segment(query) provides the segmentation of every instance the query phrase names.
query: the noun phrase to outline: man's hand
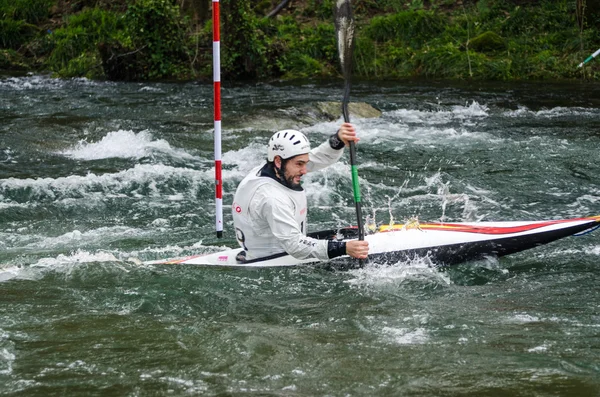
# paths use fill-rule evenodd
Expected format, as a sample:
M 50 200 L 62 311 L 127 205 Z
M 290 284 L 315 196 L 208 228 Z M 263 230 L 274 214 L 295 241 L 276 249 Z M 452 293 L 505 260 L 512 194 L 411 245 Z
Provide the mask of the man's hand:
M 351 123 L 343 123 L 337 133 L 340 140 L 342 140 L 347 147 L 351 141 L 356 143 L 361 139 L 357 136 L 355 128 Z
M 353 240 L 346 242 L 346 254 L 354 258 L 361 259 L 366 259 L 368 255 L 369 245 L 367 241 Z

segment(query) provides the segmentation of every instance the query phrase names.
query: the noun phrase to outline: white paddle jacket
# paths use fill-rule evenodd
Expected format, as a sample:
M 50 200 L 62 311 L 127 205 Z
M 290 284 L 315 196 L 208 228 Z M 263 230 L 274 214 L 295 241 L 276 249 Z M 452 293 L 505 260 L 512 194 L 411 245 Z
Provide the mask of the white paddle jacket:
M 244 178 L 237 188 L 232 206 L 233 217 L 237 240 L 246 253 L 246 259 L 250 260 L 284 252 L 298 259 L 315 258 L 322 260 L 328 260 L 328 241 L 311 238 L 306 236 L 307 201 L 305 190 L 293 190 L 272 178 L 267 176 L 261 176 L 262 166 L 252 169 L 249 175 Z M 334 149 L 329 140 L 310 151 L 307 166 L 307 171 L 312 172 L 320 170 L 338 161 L 343 153 L 343 143 L 341 149 Z

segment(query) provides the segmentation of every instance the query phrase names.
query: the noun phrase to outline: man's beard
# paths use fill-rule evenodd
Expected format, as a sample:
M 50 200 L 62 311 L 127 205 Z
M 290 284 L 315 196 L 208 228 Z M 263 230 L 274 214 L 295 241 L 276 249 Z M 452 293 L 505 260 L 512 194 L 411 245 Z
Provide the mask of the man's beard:
M 303 190 L 301 183 L 295 183 L 294 180 L 294 176 L 292 176 L 286 177 L 286 162 L 285 159 L 282 163 L 281 168 L 277 169 L 276 169 L 279 177 L 283 184 L 289 188 L 293 190 L 297 190 L 298 191 Z

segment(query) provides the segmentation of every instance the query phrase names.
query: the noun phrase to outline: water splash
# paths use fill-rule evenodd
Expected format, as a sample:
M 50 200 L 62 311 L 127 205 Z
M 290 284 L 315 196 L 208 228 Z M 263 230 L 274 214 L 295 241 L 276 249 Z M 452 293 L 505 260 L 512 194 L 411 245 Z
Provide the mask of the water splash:
M 600 115 L 600 110 L 594 108 L 572 107 L 556 107 L 549 109 L 544 109 L 536 111 L 531 110 L 525 106 L 519 106 L 516 110 L 512 110 L 504 112 L 504 116 L 513 118 L 522 117 L 529 117 L 553 119 L 563 117 L 571 116 L 586 117 L 586 116 L 593 117 Z
M 418 258 L 408 261 L 403 261 L 392 264 L 386 263 L 375 263 L 369 264 L 363 268 L 350 270 L 349 274 L 353 277 L 345 282 L 349 284 L 362 287 L 387 287 L 391 286 L 396 287 L 408 282 L 415 282 L 424 287 L 447 285 L 452 284 L 452 281 L 433 264 L 429 258 Z
M 406 345 L 425 344 L 430 338 L 428 329 L 422 328 L 415 328 L 417 329 L 404 328 L 384 327 L 382 330 L 383 335 L 392 341 L 393 343 L 401 345 Z
M 111 271 L 126 272 L 130 271 L 124 266 L 124 263 L 115 257 L 112 253 L 105 251 L 91 252 L 84 250 L 78 250 L 68 254 L 60 254 L 55 257 L 44 257 L 29 265 L 8 266 L 0 268 L 0 282 L 12 280 L 39 280 L 44 277 L 47 273 L 61 273 L 67 276 L 83 265 L 94 263 L 103 263 L 110 264 Z
M 194 157 L 183 150 L 172 148 L 168 142 L 162 139 L 155 140 L 149 131 L 145 130 L 138 133 L 130 130 L 120 130 L 110 132 L 98 142 L 93 142 L 81 141 L 75 147 L 60 152 L 60 154 L 79 160 L 95 160 L 113 158 L 131 158 L 138 159 L 150 156 L 156 152 L 161 152 L 177 158 L 181 158 L 194 159 Z
M 12 374 L 13 370 L 13 364 L 16 358 L 14 351 L 14 343 L 10 339 L 10 335 L 0 327 L 0 375 L 8 375 Z M 0 282 L 2 281 L 0 277 Z M 0 275 L 1 278 L 1 272 Z
M 18 162 L 14 159 L 14 154 L 10 147 L 8 147 L 1 150 L 0 151 L 0 163 L 12 163 L 14 164 Z
M 68 86 L 103 86 L 113 84 L 109 82 L 99 82 L 87 79 L 88 78 L 57 79 L 42 75 L 28 75 L 30 76 L 18 77 L 11 77 L 0 79 L 0 89 L 4 89 L 14 91 L 34 90 L 38 91 L 46 91 L 61 90 Z
M 67 177 L 53 178 L 22 179 L 12 178 L 0 180 L 0 200 L 7 203 L 43 202 L 64 200 L 70 198 L 78 199 L 87 196 L 88 200 L 96 194 L 101 198 L 111 195 L 125 195 L 130 197 L 161 196 L 165 193 L 181 193 L 181 186 L 176 190 L 170 187 L 170 183 L 185 184 L 187 192 L 194 197 L 199 185 L 213 180 L 213 170 L 199 171 L 187 168 L 172 167 L 160 164 L 139 164 L 131 168 L 116 173 L 99 175 L 91 173 L 84 176 L 72 175 Z
M 444 109 L 428 111 L 409 109 L 400 109 L 390 112 L 385 116 L 397 119 L 409 124 L 419 124 L 432 125 L 445 124 L 456 121 L 466 121 L 476 119 L 489 117 L 489 108 L 485 105 L 481 105 L 474 99 L 470 105 L 462 106 L 458 105 L 449 107 L 451 109 Z

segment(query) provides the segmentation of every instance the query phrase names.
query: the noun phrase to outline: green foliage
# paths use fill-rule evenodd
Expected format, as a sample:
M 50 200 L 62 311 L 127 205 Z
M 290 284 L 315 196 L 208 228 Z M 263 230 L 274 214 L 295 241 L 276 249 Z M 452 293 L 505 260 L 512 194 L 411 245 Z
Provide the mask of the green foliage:
M 375 13 L 381 14 L 382 13 L 396 13 L 407 9 L 407 3 L 409 4 L 412 2 L 409 0 L 404 1 L 392 0 L 363 0 L 356 2 L 354 2 L 353 6 L 356 14 L 360 17 L 362 13 L 368 15 Z
M 285 48 L 284 54 L 279 54 L 276 61 L 278 72 L 288 78 L 331 75 L 338 68 L 337 47 L 335 36 L 335 29 L 332 23 L 319 23 L 299 27 L 292 19 L 286 19 L 279 25 L 278 34 L 278 40 L 272 45 Z
M 433 20 L 419 20 L 419 14 L 426 15 L 424 11 L 407 11 L 373 18 L 359 33 L 355 51 L 356 72 L 366 77 L 391 78 L 416 76 L 458 79 L 464 78 L 506 80 L 518 78 L 557 79 L 563 77 L 578 77 L 575 66 L 589 54 L 580 50 L 587 47 L 592 51 L 600 46 L 599 35 L 591 29 L 579 30 L 576 23 L 573 4 L 566 1 L 545 1 L 538 7 L 515 7 L 511 2 L 499 0 L 480 0 L 470 7 L 456 9 L 446 20 L 438 24 Z M 509 36 L 508 40 L 491 32 L 500 32 Z M 419 26 L 432 26 L 426 29 Z
M 212 48 L 213 32 L 212 33 L 213 27 L 212 20 L 208 20 L 203 26 L 197 26 L 195 30 L 190 29 L 188 36 L 186 39 L 186 45 L 189 49 L 190 63 L 190 74 L 192 77 L 205 76 L 212 76 L 212 52 L 206 51 L 207 48 Z
M 2 49 L 0 52 L 0 69 L 26 69 L 27 67 L 20 54 L 15 51 L 10 49 L 6 50 Z
M 24 47 L 38 36 L 40 30 L 35 24 L 46 20 L 49 15 L 49 9 L 54 2 L 53 0 L 0 0 L 0 48 L 18 50 Z M 4 56 L 3 64 L 11 65 L 10 60 L 15 58 Z
M 506 49 L 506 44 L 503 38 L 497 34 L 491 31 L 487 31 L 474 38 L 469 41 L 469 48 L 479 52 L 490 52 L 502 50 Z
M 0 0 L 0 18 L 5 18 L 24 21 L 31 24 L 35 24 L 46 20 L 49 16 L 50 7 L 55 4 L 55 0 Z
M 462 52 L 458 46 L 452 43 L 447 44 L 419 52 L 415 56 L 415 63 L 416 69 L 420 75 L 427 77 L 461 78 L 468 69 L 468 59 L 465 52 Z
M 321 20 L 328 21 L 333 21 L 334 16 L 333 12 L 334 12 L 335 0 L 307 0 L 307 6 L 304 12 L 304 16 L 309 17 L 315 17 Z
M 139 0 L 134 4 L 129 6 L 124 16 L 124 21 L 128 37 L 124 41 L 125 46 L 131 46 L 131 51 L 140 51 L 143 56 L 135 58 L 141 63 L 137 67 L 139 72 L 138 77 L 144 79 L 157 79 L 173 77 L 184 74 L 185 64 L 187 60 L 186 35 L 185 20 L 181 19 L 179 7 L 169 0 Z
M 561 30 L 571 30 L 575 27 L 576 23 L 574 18 L 575 14 L 575 1 L 557 0 L 559 1 L 550 1 L 544 0 L 539 7 L 532 8 L 520 7 L 518 6 L 511 10 L 509 17 L 504 20 L 501 24 L 501 35 L 525 35 L 540 34 L 545 32 Z
M 354 75 L 367 78 L 400 78 L 413 77 L 504 80 L 517 79 L 599 78 L 600 62 L 594 62 L 579 70 L 576 66 L 600 45 L 599 25 L 589 22 L 581 27 L 576 20 L 575 0 L 542 0 L 538 2 L 516 2 L 512 0 L 482 0 L 457 2 L 452 0 L 362 0 L 353 2 L 357 25 L 354 55 Z M 132 0 L 126 10 L 108 11 L 115 4 L 96 1 L 97 6 L 66 17 L 62 25 L 47 31 L 49 8 L 58 0 L 0 0 L 0 67 L 21 67 L 24 55 L 42 63 L 60 76 L 88 76 L 122 80 L 212 78 L 212 21 L 199 25 L 181 13 L 179 0 Z M 293 3 L 274 19 L 263 17 L 280 0 L 221 0 L 221 61 L 224 78 L 228 80 L 340 76 L 333 18 L 334 0 L 308 0 Z M 86 0 L 78 1 L 77 8 L 90 3 Z
M 83 52 L 78 56 L 70 60 L 64 68 L 60 70 L 60 75 L 63 77 L 86 77 L 91 79 L 103 76 L 100 59 L 96 51 Z
M 0 22 L 0 47 L 8 49 L 17 49 L 30 40 L 32 36 L 34 36 L 37 31 L 37 27 L 22 20 L 6 19 L 2 19 Z
M 258 2 L 257 0 L 253 6 L 253 10 L 259 15 L 263 15 L 266 14 L 271 11 L 273 7 L 270 0 L 259 0 Z
M 269 55 L 268 40 L 262 29 L 270 25 L 266 22 L 261 22 L 261 19 L 251 11 L 251 0 L 223 0 L 223 18 L 221 38 L 222 44 L 222 69 L 225 76 L 237 79 L 247 79 L 262 78 L 270 76 L 273 64 L 268 61 Z
M 73 77 L 78 76 L 99 77 L 101 73 L 97 48 L 98 43 L 110 40 L 122 27 L 122 22 L 116 14 L 109 11 L 94 8 L 87 9 L 80 13 L 69 17 L 65 26 L 53 32 L 51 36 L 51 41 L 54 47 L 48 61 L 49 68 L 62 77 Z
M 415 50 L 413 48 L 397 45 L 393 42 L 389 42 L 384 44 L 374 44 L 371 40 L 364 36 L 359 35 L 356 40 L 354 52 L 355 66 L 355 70 L 356 74 L 369 78 L 401 78 L 410 77 L 416 75 L 413 61 L 414 61 Z
M 444 15 L 435 12 L 419 10 L 420 11 L 405 11 L 390 15 L 374 17 L 362 33 L 371 39 L 376 42 L 385 42 L 391 40 L 398 40 L 407 45 L 415 47 L 419 47 L 423 45 L 429 40 L 436 37 L 443 31 L 447 21 Z

